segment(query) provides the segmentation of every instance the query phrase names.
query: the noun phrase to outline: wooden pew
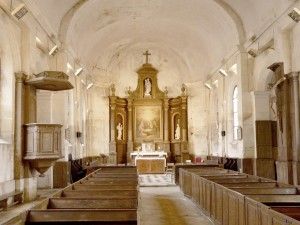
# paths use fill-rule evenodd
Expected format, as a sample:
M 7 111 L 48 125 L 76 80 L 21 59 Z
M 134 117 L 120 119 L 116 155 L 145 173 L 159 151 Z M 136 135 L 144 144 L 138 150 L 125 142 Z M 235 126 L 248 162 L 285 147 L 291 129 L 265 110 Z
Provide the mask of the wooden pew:
M 8 207 L 8 202 L 9 198 L 12 198 L 13 205 L 15 204 L 22 203 L 23 201 L 23 192 L 21 191 L 16 191 L 3 195 L 0 196 L 0 209 L 4 209 L 2 210 L 6 211 Z
M 70 223 L 75 224 L 82 224 L 105 225 L 109 224 L 120 225 L 137 225 L 137 216 L 136 209 L 49 209 L 47 210 L 31 210 L 28 215 L 28 221 L 30 221 L 25 224 L 66 224 Z
M 77 184 L 70 187 L 70 188 L 74 190 L 103 190 L 107 189 L 114 190 L 118 190 L 123 188 L 126 189 L 132 189 L 137 188 L 137 185 L 113 185 L 101 184 L 103 185 L 97 184 L 92 185 L 86 184 Z
M 129 169 L 119 170 L 119 168 L 105 168 L 103 172 L 102 168 L 90 174 L 86 177 L 62 190 L 57 193 L 50 198 L 46 200 L 37 207 L 29 212 L 27 216 L 27 224 L 102 224 L 137 225 L 138 193 L 138 178 L 136 174 L 136 171 L 131 168 Z
M 230 172 L 223 170 L 211 169 L 210 171 L 201 169 L 195 169 L 191 170 L 187 169 L 180 172 L 181 187 L 182 191 L 196 203 L 197 203 L 206 215 L 210 216 L 215 224 L 238 225 L 285 225 L 289 224 L 296 225 L 300 225 L 300 221 L 295 220 L 300 218 L 300 213 L 296 212 L 300 207 L 300 197 L 296 188 L 290 185 L 279 184 L 275 181 L 268 179 L 258 177 L 239 173 L 230 174 Z M 298 205 L 295 207 L 296 201 Z M 182 181 L 187 181 L 186 183 Z
M 97 184 L 99 185 L 103 184 L 101 185 L 137 185 L 138 183 L 138 181 L 136 180 L 116 180 L 106 181 L 94 179 L 91 178 L 91 179 L 84 180 L 80 183 L 84 184 L 97 185 Z
M 92 209 L 90 208 L 97 209 L 120 209 L 124 208 L 131 209 L 136 209 L 138 205 L 137 199 L 134 195 L 133 197 L 111 198 L 101 198 L 101 201 L 99 201 L 99 198 L 90 198 L 86 199 L 81 197 L 79 198 L 52 198 L 49 200 L 48 209 L 80 209 L 78 208 L 87 209 Z
M 87 190 L 77 190 L 63 191 L 62 196 L 62 197 L 75 198 L 79 196 L 80 196 L 83 198 L 87 198 L 92 197 L 90 198 L 97 197 L 101 197 L 101 198 L 105 197 L 109 198 L 110 197 L 116 198 L 114 197 L 130 196 L 137 197 L 138 195 L 138 191 L 134 189 L 128 190 L 123 189 L 115 190 L 93 190 L 89 189 Z

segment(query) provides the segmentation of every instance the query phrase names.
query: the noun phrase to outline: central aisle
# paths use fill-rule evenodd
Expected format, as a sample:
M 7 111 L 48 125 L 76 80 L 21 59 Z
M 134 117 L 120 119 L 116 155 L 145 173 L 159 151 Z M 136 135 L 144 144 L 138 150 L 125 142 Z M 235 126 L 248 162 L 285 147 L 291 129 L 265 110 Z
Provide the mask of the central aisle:
M 141 198 L 139 204 L 140 225 L 202 225 L 214 225 L 201 211 L 192 201 L 183 195 L 178 186 L 170 186 L 168 187 L 140 187 L 140 196 Z

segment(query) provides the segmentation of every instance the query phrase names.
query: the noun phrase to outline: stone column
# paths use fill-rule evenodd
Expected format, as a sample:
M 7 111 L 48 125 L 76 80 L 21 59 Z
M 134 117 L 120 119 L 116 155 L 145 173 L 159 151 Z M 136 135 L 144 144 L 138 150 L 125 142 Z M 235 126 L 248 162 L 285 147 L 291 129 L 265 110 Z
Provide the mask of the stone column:
M 169 158 L 170 156 L 170 150 L 169 133 L 169 99 L 165 97 L 163 105 L 164 113 L 164 136 L 163 134 L 164 140 L 164 149 L 163 149 L 168 155 Z
M 15 169 L 14 173 L 14 177 L 16 184 L 16 190 L 23 190 L 24 194 L 24 201 L 31 201 L 35 199 L 37 194 L 37 178 L 33 175 L 28 162 L 23 162 L 24 142 L 24 135 L 23 124 L 31 122 L 36 122 L 36 104 L 35 106 L 36 98 L 36 94 L 35 89 L 31 89 L 31 88 L 24 84 L 26 77 L 25 73 L 16 73 L 15 76 L 16 85 L 15 86 L 15 141 L 14 164 Z
M 299 185 L 300 181 L 300 119 L 299 98 L 299 72 L 293 72 L 289 74 L 289 78 L 291 81 L 291 87 L 292 91 L 291 96 L 291 111 L 290 118 L 291 116 L 292 134 L 292 138 L 293 160 L 293 184 L 295 185 Z
M 127 104 L 128 116 L 128 133 L 127 150 L 127 163 L 131 163 L 131 159 L 130 155 L 133 151 L 133 120 L 132 122 L 133 117 L 132 112 L 133 114 L 132 107 L 132 101 L 133 101 L 129 96 Z
M 14 164 L 14 178 L 17 180 L 22 179 L 24 176 L 24 171 L 22 157 L 23 157 L 22 153 L 23 143 L 24 142 L 23 137 L 24 112 L 24 82 L 26 75 L 22 73 L 16 73 L 15 76 L 16 85 L 15 86 L 15 143 Z M 16 188 L 19 189 L 19 185 L 16 185 Z
M 115 116 L 116 102 L 116 98 L 115 96 L 111 96 L 110 99 L 110 137 L 109 154 L 109 160 L 111 164 L 116 164 L 117 162 L 116 142 L 115 137 Z

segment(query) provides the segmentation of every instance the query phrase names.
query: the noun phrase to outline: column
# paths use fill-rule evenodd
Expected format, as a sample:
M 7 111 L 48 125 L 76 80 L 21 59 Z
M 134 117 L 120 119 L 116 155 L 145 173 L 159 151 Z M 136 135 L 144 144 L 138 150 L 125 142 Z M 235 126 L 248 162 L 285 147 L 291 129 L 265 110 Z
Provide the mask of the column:
M 181 96 L 182 103 L 181 104 L 181 161 L 186 162 L 184 161 L 190 159 L 189 155 L 187 137 L 187 96 Z
M 117 162 L 116 142 L 115 137 L 115 116 L 116 102 L 116 98 L 115 96 L 111 96 L 110 99 L 110 138 L 109 155 L 109 160 L 111 164 L 116 164 Z
M 170 150 L 169 133 L 169 100 L 168 98 L 164 98 L 163 108 L 164 110 L 164 136 L 163 134 L 164 140 L 164 149 L 163 149 L 168 155 L 169 158 L 170 154 Z
M 21 73 L 16 73 L 15 76 L 16 83 L 15 88 L 15 143 L 14 164 L 14 178 L 17 180 L 22 179 L 24 176 L 24 171 L 22 158 L 23 138 L 22 140 L 23 135 L 24 113 L 24 88 L 23 83 L 25 79 L 25 74 Z M 17 190 L 19 188 L 17 184 L 16 186 Z
M 291 82 L 292 93 L 291 96 L 291 115 L 292 135 L 293 157 L 293 184 L 295 185 L 299 185 L 300 181 L 300 128 L 300 118 L 299 100 L 300 102 L 299 95 L 299 72 L 293 72 L 289 74 L 289 75 Z
M 132 117 L 133 119 L 132 110 L 132 102 L 134 101 L 129 96 L 127 104 L 128 116 L 128 133 L 127 150 L 127 163 L 131 163 L 131 157 L 130 155 L 133 151 L 133 128 L 132 123 L 133 125 Z
M 31 89 L 26 85 L 24 84 L 26 77 L 26 75 L 22 73 L 16 73 L 15 76 L 16 85 L 15 88 L 15 102 L 16 100 L 15 109 L 15 141 L 14 164 L 15 169 L 14 173 L 14 177 L 16 184 L 16 190 L 24 190 L 24 201 L 31 201 L 35 199 L 37 194 L 37 179 L 31 171 L 29 163 L 23 161 L 24 144 L 24 140 L 23 138 L 24 134 L 23 129 L 23 124 L 31 122 L 36 122 L 36 107 L 35 103 L 36 99 L 35 89 Z M 30 97 L 32 98 L 30 101 Z

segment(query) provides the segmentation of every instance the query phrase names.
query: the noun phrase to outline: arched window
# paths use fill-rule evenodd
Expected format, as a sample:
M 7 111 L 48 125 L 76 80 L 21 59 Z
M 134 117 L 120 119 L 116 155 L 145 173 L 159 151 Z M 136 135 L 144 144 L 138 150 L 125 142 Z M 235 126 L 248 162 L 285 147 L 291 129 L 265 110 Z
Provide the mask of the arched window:
M 238 139 L 238 132 L 239 124 L 238 105 L 238 90 L 237 86 L 235 86 L 233 92 L 232 101 L 233 117 L 233 139 L 236 140 Z

